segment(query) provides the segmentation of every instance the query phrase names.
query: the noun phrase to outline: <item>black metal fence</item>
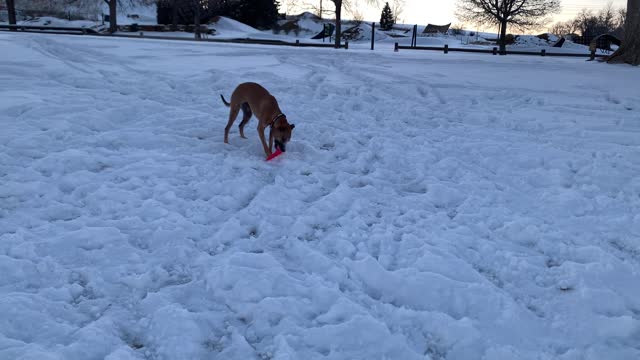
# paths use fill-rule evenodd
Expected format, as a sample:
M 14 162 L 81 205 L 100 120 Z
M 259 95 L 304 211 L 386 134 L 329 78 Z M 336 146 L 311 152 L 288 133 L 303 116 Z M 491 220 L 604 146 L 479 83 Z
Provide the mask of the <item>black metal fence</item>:
M 401 46 L 396 41 L 394 51 L 397 52 L 400 50 L 417 50 L 440 51 L 446 54 L 453 52 L 482 53 L 496 55 L 524 55 L 545 56 L 568 57 L 589 57 L 591 61 L 599 57 L 605 57 L 608 55 L 598 54 L 597 55 L 595 50 L 591 50 L 589 54 L 575 53 L 565 53 L 547 52 L 545 48 L 540 51 L 518 51 L 508 50 L 502 53 L 498 51 L 498 47 L 494 47 L 491 49 L 482 49 L 460 48 L 450 48 L 447 44 L 442 47 L 416 46 Z
M 528 51 L 508 50 L 503 52 L 499 52 L 497 46 L 490 49 L 455 48 L 449 48 L 448 44 L 442 47 L 424 46 L 417 46 L 417 38 L 418 34 L 417 30 L 418 26 L 414 25 L 412 30 L 411 45 L 407 46 L 403 46 L 396 42 L 394 47 L 394 51 L 397 52 L 400 50 L 421 50 L 440 51 L 446 54 L 450 52 L 457 52 L 480 53 L 499 55 L 521 55 L 546 56 L 571 57 L 589 57 L 591 61 L 598 57 L 605 57 L 608 55 L 598 54 L 596 53 L 596 49 L 590 49 L 590 53 L 571 53 L 549 52 L 545 49 L 541 49 L 540 51 Z

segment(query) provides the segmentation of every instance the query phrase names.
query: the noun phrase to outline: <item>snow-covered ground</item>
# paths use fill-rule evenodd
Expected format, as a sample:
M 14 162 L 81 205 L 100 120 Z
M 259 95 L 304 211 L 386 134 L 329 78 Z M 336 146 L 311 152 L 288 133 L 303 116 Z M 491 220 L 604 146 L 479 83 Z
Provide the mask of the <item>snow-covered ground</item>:
M 101 22 L 88 20 L 70 20 L 57 18 L 55 17 L 45 16 L 36 18 L 18 21 L 18 25 L 22 25 L 31 26 L 29 25 L 38 26 L 65 27 L 72 27 L 89 28 L 101 26 Z
M 640 359 L 640 87 L 640 70 L 573 59 L 440 53 L 287 48 L 106 38 L 0 33 L 0 83 L 0 359 L 118 360 L 141 359 Z M 219 100 L 242 81 L 258 81 L 271 90 L 296 128 L 287 154 L 266 163 L 252 121 L 244 141 L 233 128 L 229 146 L 222 143 L 227 110 Z

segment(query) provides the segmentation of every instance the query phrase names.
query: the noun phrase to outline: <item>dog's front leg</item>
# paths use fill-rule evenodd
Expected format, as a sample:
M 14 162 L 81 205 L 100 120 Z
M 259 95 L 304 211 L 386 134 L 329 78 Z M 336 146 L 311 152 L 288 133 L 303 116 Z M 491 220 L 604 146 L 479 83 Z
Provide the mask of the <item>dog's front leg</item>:
M 272 129 L 273 131 L 273 127 L 270 127 L 269 140 L 269 149 L 271 153 L 273 150 L 273 145 L 274 139 Z
M 267 145 L 264 132 L 265 131 L 265 127 L 264 127 L 260 124 L 259 123 L 257 130 L 264 149 L 265 153 L 267 157 L 271 155 L 272 153 L 270 149 Z

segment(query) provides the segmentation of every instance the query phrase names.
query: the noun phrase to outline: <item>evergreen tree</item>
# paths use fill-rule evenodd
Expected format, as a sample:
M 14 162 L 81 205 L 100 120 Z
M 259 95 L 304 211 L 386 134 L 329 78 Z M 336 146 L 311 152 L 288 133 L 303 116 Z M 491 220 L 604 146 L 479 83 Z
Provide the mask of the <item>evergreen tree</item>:
M 382 11 L 380 23 L 380 28 L 383 30 L 391 30 L 393 26 L 395 23 L 393 14 L 388 2 L 387 2 L 384 7 Z
M 177 17 L 176 23 L 181 24 L 194 24 L 195 9 L 199 11 L 201 22 L 205 23 L 215 16 L 223 16 L 231 18 L 256 28 L 263 29 L 270 29 L 276 24 L 278 17 L 278 12 L 279 2 L 275 0 L 163 0 L 158 0 L 157 13 L 157 20 L 159 24 L 169 24 L 173 22 L 174 16 Z M 200 4 L 199 10 L 194 8 Z M 175 5 L 176 11 L 172 12 Z
M 158 24 L 185 25 L 190 25 L 196 22 L 196 14 L 199 14 L 199 23 L 207 23 L 214 15 L 221 15 L 219 1 L 215 0 L 157 0 L 157 20 Z
M 267 29 L 271 28 L 276 24 L 278 17 L 278 12 L 279 2 L 276 0 L 242 0 L 232 3 L 230 16 L 238 21 L 259 29 Z

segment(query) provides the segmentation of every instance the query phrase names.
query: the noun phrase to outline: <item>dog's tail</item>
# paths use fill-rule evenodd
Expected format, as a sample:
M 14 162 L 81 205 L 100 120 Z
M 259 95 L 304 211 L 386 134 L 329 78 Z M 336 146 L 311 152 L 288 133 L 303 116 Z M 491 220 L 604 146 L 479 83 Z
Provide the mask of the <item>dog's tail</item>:
M 226 101 L 222 94 L 220 96 L 224 104 L 228 107 L 230 107 L 230 103 Z

